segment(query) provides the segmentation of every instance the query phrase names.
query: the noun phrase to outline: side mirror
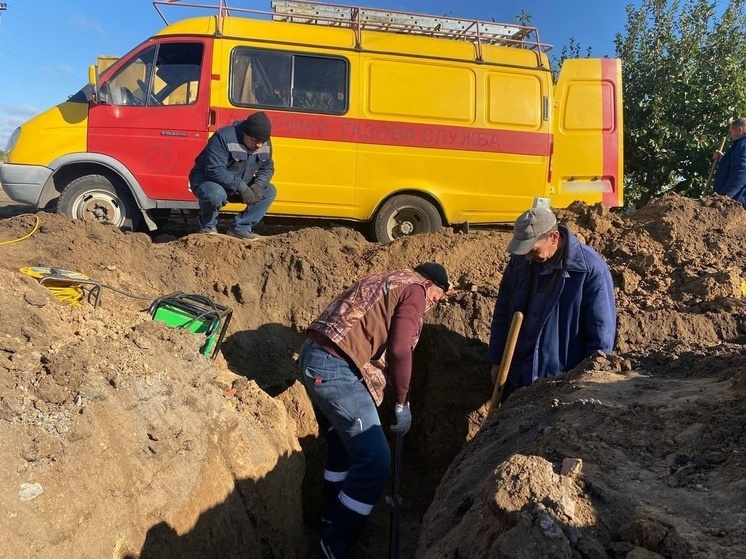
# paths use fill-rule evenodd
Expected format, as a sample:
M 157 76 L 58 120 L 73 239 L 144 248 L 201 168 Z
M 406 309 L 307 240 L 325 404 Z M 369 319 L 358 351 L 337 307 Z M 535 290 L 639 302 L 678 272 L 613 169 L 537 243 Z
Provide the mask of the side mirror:
M 97 84 L 98 82 L 98 68 L 95 64 L 88 67 L 88 82 L 90 93 L 90 97 L 89 99 L 92 103 L 97 104 L 99 103 L 99 93 Z

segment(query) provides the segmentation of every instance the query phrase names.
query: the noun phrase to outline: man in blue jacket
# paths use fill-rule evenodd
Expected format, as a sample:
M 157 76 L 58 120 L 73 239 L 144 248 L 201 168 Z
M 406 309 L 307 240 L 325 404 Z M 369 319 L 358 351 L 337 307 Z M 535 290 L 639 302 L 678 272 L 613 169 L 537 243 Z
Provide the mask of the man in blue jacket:
M 230 200 L 247 204 L 246 209 L 235 216 L 234 224 L 227 234 L 252 242 L 260 237 L 252 229 L 264 216 L 277 194 L 276 188 L 270 183 L 274 170 L 270 138 L 271 124 L 265 112 L 256 112 L 243 121 L 221 128 L 214 133 L 205 147 L 195 160 L 195 164 L 189 176 L 190 185 L 199 202 L 199 220 L 202 233 L 213 235 L 217 234 L 218 211 Z
M 721 151 L 715 152 L 715 160 L 720 162 L 715 176 L 714 187 L 715 193 L 731 197 L 746 208 L 746 118 L 738 118 L 729 125 L 729 135 L 732 143 L 724 155 Z
M 572 369 L 597 350 L 609 354 L 613 348 L 616 330 L 616 312 L 612 278 L 608 266 L 597 252 L 582 243 L 564 226 L 558 226 L 555 214 L 547 208 L 534 208 L 523 213 L 514 224 L 514 236 L 508 247 L 511 257 L 500 284 L 492 322 L 489 349 L 492 379 L 494 383 L 504 349 L 512 316 L 517 311 L 522 311 L 524 317 L 507 380 L 502 395 L 503 401 L 516 389 L 530 385 L 538 379 L 557 377 Z

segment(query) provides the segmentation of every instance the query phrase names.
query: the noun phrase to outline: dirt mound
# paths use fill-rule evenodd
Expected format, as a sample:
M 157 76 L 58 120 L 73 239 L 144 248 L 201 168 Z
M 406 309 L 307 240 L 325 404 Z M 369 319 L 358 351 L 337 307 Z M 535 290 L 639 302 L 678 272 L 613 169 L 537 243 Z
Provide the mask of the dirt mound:
M 702 356 L 686 355 L 675 369 L 640 368 L 645 372 L 623 371 L 619 360 L 599 356 L 579 366 L 565 381 L 540 383 L 529 390 L 516 393 L 456 459 L 443 479 L 423 525 L 418 556 L 427 557 L 538 557 L 509 551 L 518 533 L 530 540 L 529 548 L 544 548 L 546 536 L 560 545 L 553 557 L 623 557 L 635 547 L 624 526 L 632 523 L 651 522 L 672 527 L 668 530 L 684 543 L 677 544 L 677 552 L 641 541 L 636 544 L 667 557 L 743 557 L 746 486 L 743 481 L 744 401 L 743 383 L 746 378 L 746 354 L 740 346 Z M 513 466 L 517 473 L 508 478 L 499 470 L 520 454 L 541 458 L 539 465 L 527 463 Z M 474 537 L 475 514 L 483 519 L 479 526 L 490 526 L 492 533 L 486 543 Z M 569 478 L 559 475 L 567 461 L 580 464 Z M 501 499 L 505 496 L 521 497 L 531 494 L 509 508 Z M 554 519 L 549 529 L 536 529 L 547 513 Z M 480 547 L 483 543 L 497 553 L 493 556 Z
M 606 257 L 614 276 L 619 314 L 617 356 L 588 359 L 564 380 L 540 383 L 516 394 L 459 454 L 442 480 L 422 527 L 417 557 L 536 557 L 544 555 L 554 557 L 741 557 L 746 553 L 743 503 L 746 499 L 744 444 L 744 384 L 746 380 L 746 248 L 746 212 L 725 198 L 715 197 L 699 201 L 669 195 L 626 217 L 580 204 L 558 213 L 561 220 Z M 559 475 L 564 461 L 577 459 L 582 463 L 582 471 L 570 481 Z M 509 508 L 500 501 L 506 493 L 515 497 L 532 495 Z M 514 464 L 517 455 L 542 458 L 538 463 Z M 657 527 L 659 537 L 641 535 L 650 524 Z M 509 463 L 517 473 L 507 478 L 503 470 Z
M 300 515 L 283 516 L 277 505 L 301 511 L 300 489 L 304 466 L 294 427 L 283 406 L 256 387 L 239 392 L 233 401 L 223 399 L 214 364 L 198 354 L 200 339 L 185 332 L 166 328 L 139 312 L 125 308 L 64 307 L 52 300 L 46 289 L 7 270 L 0 270 L 0 307 L 4 308 L 0 343 L 0 420 L 3 432 L 0 468 L 5 480 L 0 498 L 5 520 L 1 529 L 5 557 L 122 557 L 142 553 L 142 557 L 180 556 L 179 549 L 202 556 L 245 557 L 244 549 L 274 549 L 284 556 L 301 556 L 304 544 Z M 230 522 L 213 521 L 212 516 L 230 517 Z M 170 549 L 171 556 L 159 553 L 160 548 Z M 178 536 L 191 531 L 187 542 Z M 251 413 L 240 412 L 250 402 Z M 259 550 L 253 557 L 266 556 Z
M 266 239 L 250 244 L 224 236 L 186 235 L 180 224 L 154 238 L 40 213 L 41 228 L 25 241 L 0 246 L 0 308 L 0 428 L 0 471 L 7 482 L 0 491 L 3 519 L 0 534 L 9 557 L 313 557 L 318 514 L 321 447 L 308 400 L 296 378 L 296 361 L 303 330 L 343 288 L 370 271 L 411 266 L 428 259 L 443 262 L 460 291 L 430 314 L 415 355 L 412 397 L 414 424 L 405 444 L 402 557 L 536 557 L 541 552 L 551 557 L 738 557 L 746 555 L 744 519 L 744 392 L 746 388 L 746 211 L 717 196 L 696 201 L 669 195 L 627 217 L 579 204 L 559 213 L 559 218 L 608 259 L 615 282 L 619 314 L 618 355 L 588 359 L 564 380 L 540 383 L 515 394 L 495 417 L 486 422 L 486 404 L 492 391 L 485 356 L 494 299 L 507 258 L 508 229 L 415 236 L 380 247 L 349 228 L 266 227 Z M 164 327 L 144 312 L 152 299 L 177 291 L 201 293 L 234 310 L 221 356 L 214 362 L 199 354 L 200 337 Z M 141 300 L 104 288 L 101 308 L 63 306 L 34 280 L 17 272 L 23 266 L 47 266 L 78 271 Z M 360 558 L 385 556 L 388 510 L 380 505 L 358 549 Z M 21 237 L 33 227 L 33 217 L 7 217 L 23 210 L 14 205 L 0 211 L 0 241 Z M 392 412 L 386 403 L 381 411 L 385 423 Z
M 672 195 L 659 200 L 626 218 L 602 211 L 599 207 L 578 206 L 560 214 L 570 227 L 605 256 L 612 270 L 617 288 L 617 304 L 621 311 L 617 349 L 621 354 L 642 355 L 664 348 L 675 351 L 674 345 L 686 348 L 688 344 L 711 345 L 737 338 L 742 312 L 746 259 L 746 248 L 743 243 L 746 232 L 746 212 L 727 198 L 717 196 L 698 201 Z

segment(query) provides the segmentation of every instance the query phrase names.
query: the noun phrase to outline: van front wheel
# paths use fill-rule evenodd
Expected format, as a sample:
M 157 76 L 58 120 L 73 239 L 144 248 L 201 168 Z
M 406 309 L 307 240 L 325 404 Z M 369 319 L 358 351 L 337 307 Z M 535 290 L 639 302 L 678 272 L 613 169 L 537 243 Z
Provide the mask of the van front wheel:
M 442 227 L 442 219 L 436 207 L 425 199 L 412 195 L 397 195 L 386 201 L 377 212 L 373 222 L 374 238 L 381 243 L 387 243 L 404 236 L 421 233 L 435 232 Z
M 129 192 L 125 190 L 124 185 L 117 188 L 109 178 L 98 174 L 80 177 L 70 182 L 61 193 L 58 201 L 57 212 L 65 215 L 71 219 L 76 219 L 99 222 L 113 225 L 122 230 L 135 230 L 139 223 L 139 214 Z

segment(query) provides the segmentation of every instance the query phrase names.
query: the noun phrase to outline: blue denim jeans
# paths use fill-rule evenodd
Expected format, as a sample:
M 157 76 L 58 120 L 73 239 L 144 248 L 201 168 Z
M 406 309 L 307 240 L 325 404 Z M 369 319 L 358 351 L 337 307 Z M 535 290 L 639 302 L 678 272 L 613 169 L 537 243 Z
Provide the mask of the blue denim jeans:
M 321 432 L 327 443 L 325 471 L 338 474 L 339 490 L 332 503 L 323 503 L 331 524 L 323 536 L 345 541 L 341 543 L 344 549 L 350 549 L 365 521 L 385 489 L 391 469 L 391 453 L 381 425 L 376 406 L 358 370 L 345 360 L 334 357 L 315 344 L 306 341 L 300 349 L 299 366 L 305 387 L 312 401 Z M 354 517 L 359 517 L 358 527 L 348 526 Z
M 226 205 L 228 198 L 228 193 L 222 185 L 209 181 L 192 186 L 193 190 L 199 201 L 199 221 L 202 228 L 213 228 L 217 225 L 219 209 Z M 246 209 L 235 216 L 234 223 L 234 229 L 241 231 L 250 231 L 264 216 L 277 195 L 277 189 L 269 182 L 266 186 L 262 185 L 263 196 L 261 200 L 248 205 Z

